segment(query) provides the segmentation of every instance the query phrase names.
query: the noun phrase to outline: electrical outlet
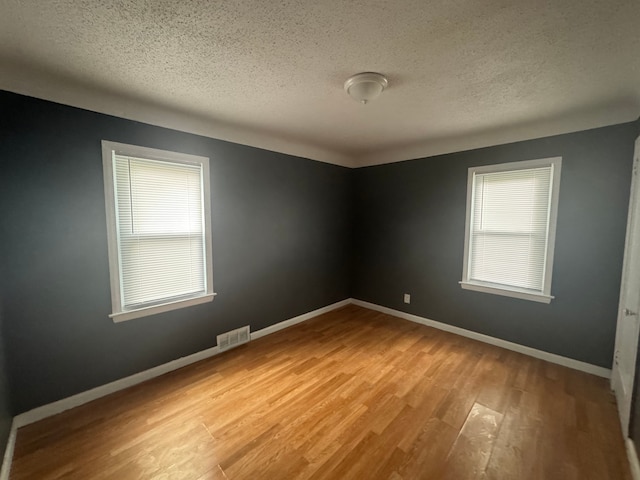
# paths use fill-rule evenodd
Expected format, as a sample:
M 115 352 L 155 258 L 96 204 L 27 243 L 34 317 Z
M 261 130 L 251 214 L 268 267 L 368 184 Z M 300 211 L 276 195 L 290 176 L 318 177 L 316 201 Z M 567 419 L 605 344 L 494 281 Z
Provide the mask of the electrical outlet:
M 410 304 L 411 297 L 410 294 L 406 293 L 404 295 L 404 303 L 409 304 Z

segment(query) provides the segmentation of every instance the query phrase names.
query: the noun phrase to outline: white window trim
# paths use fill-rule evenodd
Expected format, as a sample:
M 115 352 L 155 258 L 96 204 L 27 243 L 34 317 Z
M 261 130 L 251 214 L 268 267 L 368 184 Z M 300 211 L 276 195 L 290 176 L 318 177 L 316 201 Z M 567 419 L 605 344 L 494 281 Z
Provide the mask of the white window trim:
M 549 304 L 554 297 L 551 293 L 551 287 L 553 267 L 560 180 L 562 157 L 551 157 L 540 159 L 482 166 L 469 168 L 468 173 L 464 252 L 463 271 L 462 280 L 459 285 L 464 289 L 494 294 Z M 553 170 L 551 182 L 551 199 L 547 249 L 545 263 L 544 285 L 541 293 L 510 287 L 483 282 L 469 281 L 469 260 L 470 252 L 469 245 L 473 196 L 473 186 L 474 174 L 493 173 L 545 167 L 553 164 Z
M 108 243 L 108 250 L 112 308 L 112 312 L 109 316 L 115 323 L 164 312 L 212 301 L 215 295 L 213 288 L 212 255 L 211 213 L 209 159 L 205 157 L 102 140 L 102 148 L 103 166 Z M 203 184 L 206 269 L 206 290 L 204 294 L 199 296 L 136 309 L 124 310 L 122 306 L 120 276 L 120 265 L 118 251 L 118 241 L 114 181 L 113 154 L 119 154 L 157 160 L 164 160 L 178 163 L 202 165 L 203 171 Z

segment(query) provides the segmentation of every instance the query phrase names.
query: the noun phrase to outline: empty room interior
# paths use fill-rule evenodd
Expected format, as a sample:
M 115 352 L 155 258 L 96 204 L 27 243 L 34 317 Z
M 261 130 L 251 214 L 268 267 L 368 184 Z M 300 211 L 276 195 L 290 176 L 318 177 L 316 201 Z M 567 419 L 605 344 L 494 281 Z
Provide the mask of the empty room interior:
M 640 148 L 640 4 L 637 0 L 522 2 L 333 0 L 279 2 L 0 0 L 0 451 L 4 452 L 0 479 L 122 479 L 640 480 L 640 382 L 636 382 L 640 302 L 640 185 L 635 181 Z

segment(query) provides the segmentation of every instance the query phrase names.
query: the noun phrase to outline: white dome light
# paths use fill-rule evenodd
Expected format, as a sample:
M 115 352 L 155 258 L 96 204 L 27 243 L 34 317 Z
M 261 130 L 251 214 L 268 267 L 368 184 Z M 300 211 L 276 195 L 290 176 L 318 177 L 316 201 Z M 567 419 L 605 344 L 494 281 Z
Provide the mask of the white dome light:
M 365 104 L 379 96 L 388 85 L 388 81 L 386 77 L 378 73 L 367 72 L 354 75 L 347 79 L 344 85 L 345 91 L 353 98 L 359 102 Z

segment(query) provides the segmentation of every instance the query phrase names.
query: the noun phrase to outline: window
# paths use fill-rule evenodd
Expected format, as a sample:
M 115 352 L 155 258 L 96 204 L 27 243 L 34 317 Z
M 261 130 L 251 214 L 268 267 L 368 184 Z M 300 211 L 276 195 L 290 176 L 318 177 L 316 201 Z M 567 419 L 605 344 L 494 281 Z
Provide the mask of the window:
M 103 141 L 102 143 L 112 301 L 112 318 L 117 322 L 211 301 L 213 297 L 211 255 L 209 172 L 209 158 Z
M 561 163 L 561 157 L 478 167 L 469 169 L 468 180 L 464 262 L 462 288 L 548 303 L 552 300 L 551 283 Z

